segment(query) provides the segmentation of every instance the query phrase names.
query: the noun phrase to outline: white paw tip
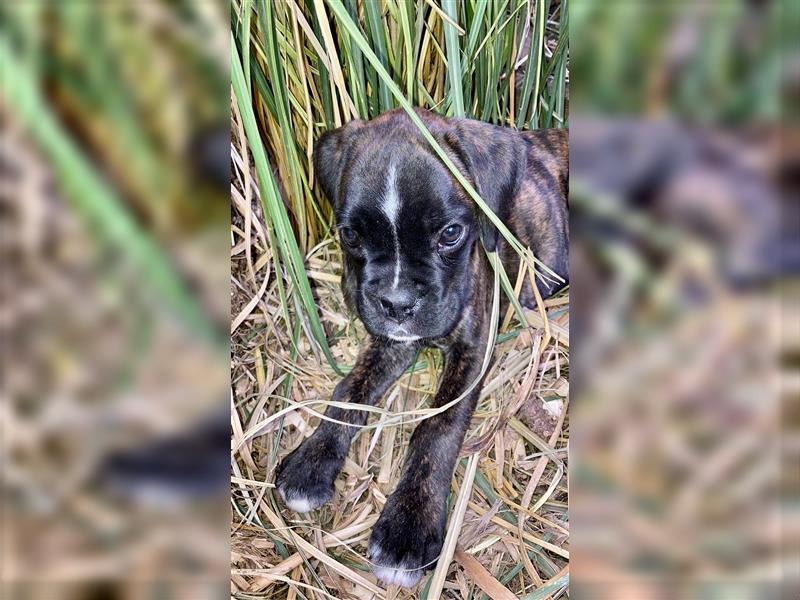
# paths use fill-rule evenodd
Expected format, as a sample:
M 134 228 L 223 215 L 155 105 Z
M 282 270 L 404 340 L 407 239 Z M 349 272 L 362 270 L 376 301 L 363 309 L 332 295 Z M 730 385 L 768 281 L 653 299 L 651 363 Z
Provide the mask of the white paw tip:
M 422 576 L 422 569 L 410 571 L 399 568 L 394 568 L 383 566 L 373 565 L 372 570 L 377 579 L 388 585 L 394 585 L 408 588 L 412 587 L 418 583 Z
M 298 513 L 304 513 L 309 512 L 315 508 L 310 499 L 305 497 L 295 497 L 287 498 L 282 489 L 277 489 L 285 505 L 291 510 Z

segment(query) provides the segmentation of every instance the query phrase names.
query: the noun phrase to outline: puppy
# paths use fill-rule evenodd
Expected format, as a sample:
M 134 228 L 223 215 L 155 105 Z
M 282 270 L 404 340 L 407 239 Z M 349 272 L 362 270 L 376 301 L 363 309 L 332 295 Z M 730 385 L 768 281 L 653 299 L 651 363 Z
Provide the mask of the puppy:
M 354 121 L 319 138 L 313 160 L 320 185 L 332 202 L 344 256 L 343 291 L 347 304 L 361 319 L 370 335 L 351 372 L 334 388 L 333 401 L 374 405 L 411 364 L 421 347 L 440 347 L 445 357 L 444 372 L 432 406 L 439 407 L 458 397 L 480 374 L 490 328 L 492 270 L 482 247 L 498 253 L 511 277 L 517 273 L 519 259 L 429 146 L 407 114 L 399 108 L 368 122 Z M 568 155 L 566 130 L 517 131 L 467 119 L 448 119 L 420 109 L 417 113 L 453 162 L 518 239 L 566 281 L 568 273 L 568 223 L 567 216 Z M 480 385 L 445 412 L 420 422 L 412 436 L 399 482 L 373 529 L 368 551 L 376 576 L 386 583 L 413 586 L 436 560 L 442 547 L 446 521 L 446 502 L 457 457 L 480 392 Z M 297 512 L 311 511 L 328 501 L 354 435 L 366 420 L 367 412 L 330 407 L 325 414 L 350 426 L 325 420 L 278 468 L 276 486 L 286 506 Z M 521 302 L 530 307 L 536 302 L 529 282 L 522 291 Z M 536 284 L 545 298 L 557 289 L 537 280 Z

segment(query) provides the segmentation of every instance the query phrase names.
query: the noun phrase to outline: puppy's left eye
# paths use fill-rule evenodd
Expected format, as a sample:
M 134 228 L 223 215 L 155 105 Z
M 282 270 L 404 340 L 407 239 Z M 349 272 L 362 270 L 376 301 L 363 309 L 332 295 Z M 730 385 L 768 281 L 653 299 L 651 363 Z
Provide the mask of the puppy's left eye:
M 359 236 L 352 228 L 346 227 L 342 227 L 340 230 L 340 236 L 343 242 L 348 246 L 354 248 L 358 247 L 360 244 L 360 240 Z
M 438 244 L 441 247 L 452 247 L 461 239 L 463 232 L 463 226 L 456 224 L 451 224 L 442 231 L 439 237 Z

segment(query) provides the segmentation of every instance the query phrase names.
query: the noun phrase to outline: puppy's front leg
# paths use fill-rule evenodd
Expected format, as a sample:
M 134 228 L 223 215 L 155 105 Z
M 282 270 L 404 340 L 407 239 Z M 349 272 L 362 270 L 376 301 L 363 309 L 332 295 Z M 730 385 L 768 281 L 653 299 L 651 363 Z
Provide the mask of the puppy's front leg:
M 367 411 L 343 409 L 330 405 L 324 414 L 329 417 L 352 425 L 347 425 L 324 420 L 313 434 L 288 456 L 284 460 L 278 468 L 276 480 L 278 492 L 288 507 L 297 512 L 306 512 L 319 507 L 332 497 L 335 480 L 342 467 L 352 439 L 367 419 Z M 370 338 L 357 360 L 352 370 L 336 387 L 332 396 L 333 401 L 373 405 L 377 403 L 392 383 L 398 379 L 414 360 L 417 350 L 417 345 Z
M 421 422 L 412 436 L 399 483 L 395 491 L 388 499 L 372 533 L 369 544 L 369 555 L 376 576 L 386 583 L 409 587 L 415 584 L 441 551 L 446 521 L 446 502 L 456 461 L 480 391 L 481 386 L 477 385 L 465 398 L 444 412 Z M 443 406 L 460 395 L 480 373 L 483 349 L 478 346 L 456 344 L 446 352 L 443 379 L 434 401 L 434 407 Z

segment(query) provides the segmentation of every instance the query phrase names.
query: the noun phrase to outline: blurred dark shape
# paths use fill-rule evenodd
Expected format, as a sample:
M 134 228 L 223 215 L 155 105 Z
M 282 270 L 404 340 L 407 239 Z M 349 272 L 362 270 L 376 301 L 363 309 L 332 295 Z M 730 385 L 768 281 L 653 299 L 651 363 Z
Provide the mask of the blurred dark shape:
M 231 178 L 230 169 L 230 148 L 231 138 L 230 123 L 225 123 L 199 131 L 194 137 L 189 145 L 187 158 L 191 163 L 198 177 L 203 179 L 209 183 L 218 187 L 221 191 L 228 192 Z
M 84 600 L 116 600 L 123 597 L 119 584 L 108 582 L 101 582 L 87 588 L 87 589 L 83 594 Z
M 156 498 L 184 500 L 227 493 L 229 484 L 230 464 L 229 454 L 230 440 L 230 424 L 227 405 L 224 410 L 213 414 L 175 435 L 156 439 L 144 446 L 112 453 L 98 471 L 100 479 L 118 494 L 147 503 Z M 230 183 L 230 125 L 226 123 L 199 130 L 194 136 L 187 149 L 187 160 L 198 179 L 227 194 Z
M 230 416 L 227 409 L 223 412 L 217 412 L 188 428 L 173 435 L 157 438 L 141 446 L 111 453 L 99 468 L 99 482 L 117 496 L 145 505 L 181 505 L 185 503 L 210 497 L 224 496 L 228 492 L 230 481 Z
M 618 221 L 619 213 L 645 211 L 657 221 L 698 238 L 711 246 L 719 273 L 733 288 L 740 288 L 761 284 L 781 276 L 800 273 L 800 227 L 796 220 L 782 219 L 796 204 L 781 194 L 782 161 L 778 131 L 725 131 L 705 130 L 670 121 L 631 121 L 572 118 L 571 127 L 571 169 L 592 194 L 603 196 L 616 212 L 607 219 L 594 215 L 585 219 L 586 211 L 578 211 L 573 222 L 576 231 L 588 234 L 587 228 L 593 228 L 596 235 L 607 235 L 609 241 L 627 236 L 629 242 L 636 243 L 641 252 L 657 256 L 658 252 L 646 235 L 634 240 Z
M 224 409 L 211 415 L 175 434 L 150 440 L 144 445 L 113 452 L 100 466 L 97 473 L 100 484 L 120 497 L 145 505 L 162 503 L 170 505 L 227 494 L 230 481 L 230 420 L 227 404 Z M 230 126 L 226 124 L 199 130 L 188 146 L 187 160 L 199 180 L 227 193 L 230 183 Z

